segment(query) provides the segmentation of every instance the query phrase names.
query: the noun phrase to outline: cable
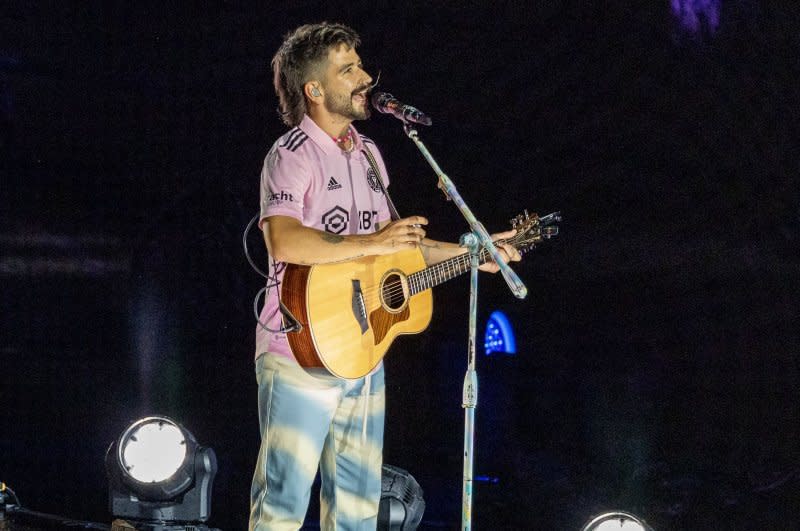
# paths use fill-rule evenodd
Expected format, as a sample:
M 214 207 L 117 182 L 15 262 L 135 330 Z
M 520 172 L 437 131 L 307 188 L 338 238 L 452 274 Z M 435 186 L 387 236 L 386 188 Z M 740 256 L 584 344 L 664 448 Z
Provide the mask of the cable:
M 25 516 L 37 520 L 51 522 L 50 527 L 54 522 L 63 527 L 73 528 L 90 529 L 109 531 L 110 526 L 102 523 L 76 520 L 70 519 L 63 516 L 40 512 L 20 507 L 14 509 L 14 514 Z
M 276 311 L 280 311 L 290 324 L 287 326 L 282 325 L 277 329 L 271 329 L 265 323 L 260 320 L 260 312 L 258 308 L 258 302 L 263 293 L 265 302 L 272 288 L 278 289 L 281 283 L 277 276 L 285 269 L 286 264 L 282 262 L 277 262 L 268 255 L 268 259 L 272 259 L 272 275 L 266 273 L 256 265 L 250 254 L 247 239 L 249 233 L 253 226 L 259 218 L 260 214 L 256 213 L 248 223 L 243 233 L 242 242 L 246 259 L 254 270 L 260 275 L 266 279 L 266 285 L 258 291 L 254 299 L 253 304 L 254 315 L 257 323 L 264 330 L 270 333 L 279 333 L 296 332 L 301 329 L 301 325 L 279 300 L 279 305 Z M 267 318 L 271 318 L 276 314 L 274 313 Z
M 57 523 L 65 527 L 76 527 L 86 529 L 95 529 L 109 531 L 109 526 L 105 524 L 93 522 L 73 520 L 66 517 L 52 514 L 39 512 L 24 508 L 15 492 L 6 484 L 0 481 L 0 498 L 4 493 L 8 493 L 14 500 L 14 505 L 7 505 L 6 510 L 8 515 L 21 515 L 40 520 Z
M 251 257 L 249 252 L 249 248 L 247 242 L 247 237 L 253 225 L 258 219 L 260 214 L 258 212 L 249 222 L 246 227 L 244 231 L 242 241 L 245 255 L 247 260 L 251 266 L 258 274 L 267 279 L 269 279 L 268 274 L 264 273 L 254 262 Z

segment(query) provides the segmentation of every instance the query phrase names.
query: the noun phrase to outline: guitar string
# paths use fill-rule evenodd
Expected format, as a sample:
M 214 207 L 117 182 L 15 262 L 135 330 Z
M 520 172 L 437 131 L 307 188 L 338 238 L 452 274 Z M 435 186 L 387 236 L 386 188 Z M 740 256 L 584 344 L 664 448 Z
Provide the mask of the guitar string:
M 406 276 L 406 278 L 410 280 L 406 283 L 412 287 L 423 287 L 428 281 L 433 283 L 430 287 L 437 284 L 451 279 L 465 272 L 463 268 L 468 266 L 469 258 L 469 254 L 462 254 Z M 366 295 L 374 295 L 376 290 L 384 290 L 384 296 L 393 297 L 405 291 L 401 281 L 387 291 L 384 284 L 379 284 L 367 287 L 361 292 Z M 482 263 L 486 261 L 488 252 L 482 249 L 478 260 Z M 516 236 L 506 240 L 498 240 L 497 243 L 515 243 Z M 414 282 L 415 278 L 421 280 L 421 282 Z M 425 290 L 419 290 L 418 293 Z
M 372 300 L 378 290 L 382 290 L 384 300 L 406 292 L 406 285 L 411 296 L 417 293 L 462 274 L 469 261 L 469 255 L 463 254 L 430 267 L 408 275 L 406 283 L 397 282 L 387 290 L 386 284 L 378 284 L 362 290 L 363 295 Z M 509 243 L 516 244 L 516 240 L 521 239 L 522 233 L 506 240 L 498 240 L 498 243 Z M 479 259 L 482 263 L 486 261 L 488 252 L 481 250 Z M 377 300 L 378 306 L 381 300 Z M 432 284 L 426 287 L 428 283 Z
M 461 269 L 469 264 L 469 254 L 462 254 L 406 276 L 410 292 L 415 288 L 420 288 L 429 282 L 433 283 L 431 287 L 466 272 Z M 403 282 L 399 282 L 387 290 L 385 284 L 379 284 L 367 287 L 361 291 L 363 295 L 371 297 L 376 294 L 376 290 L 383 290 L 384 298 L 391 298 L 406 291 Z M 486 261 L 488 252 L 481 249 L 479 260 L 482 264 Z M 507 243 L 516 244 L 517 235 L 507 240 L 499 240 L 495 243 Z M 425 289 L 419 289 L 417 294 Z
M 425 290 L 415 288 L 423 288 L 426 284 L 431 283 L 430 287 L 455 277 L 464 272 L 462 269 L 466 266 L 467 260 L 457 260 L 458 265 L 448 268 L 425 269 L 408 275 L 406 284 L 414 294 Z M 387 289 L 386 284 L 378 284 L 362 289 L 362 293 L 366 296 L 376 295 L 379 290 L 381 290 L 385 298 L 390 298 L 407 291 L 402 282 L 395 283 Z
M 422 287 L 426 281 L 440 283 L 436 281 L 446 281 L 465 272 L 461 269 L 469 263 L 469 256 L 465 254 L 452 258 L 406 276 L 407 280 L 413 278 L 422 280 L 417 287 Z M 375 291 L 383 289 L 385 295 L 394 296 L 405 291 L 401 281 L 387 291 L 384 284 L 379 284 L 367 287 L 361 291 L 366 295 L 373 295 Z M 482 250 L 480 260 L 485 259 L 486 252 Z M 406 283 L 413 284 L 413 280 Z

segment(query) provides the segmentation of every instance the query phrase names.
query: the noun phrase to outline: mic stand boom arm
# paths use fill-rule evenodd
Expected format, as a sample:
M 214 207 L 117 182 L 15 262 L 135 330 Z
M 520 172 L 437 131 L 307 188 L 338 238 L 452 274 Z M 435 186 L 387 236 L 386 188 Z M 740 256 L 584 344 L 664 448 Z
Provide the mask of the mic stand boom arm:
M 418 133 L 412 124 L 404 121 L 404 130 L 407 135 L 416 145 L 439 179 L 438 187 L 443 191 L 448 200 L 452 200 L 461 212 L 478 241 L 479 247 L 485 248 L 499 267 L 502 275 L 512 292 L 517 298 L 524 299 L 527 294 L 527 289 L 519 277 L 503 260 L 486 229 L 477 219 L 461 197 L 452 181 L 442 170 L 419 137 Z
M 499 266 L 502 274 L 513 294 L 522 300 L 527 294 L 527 288 L 512 269 L 504 262 L 490 236 L 465 203 L 449 178 L 441 169 L 419 137 L 418 133 L 409 122 L 404 122 L 404 132 L 413 141 L 439 178 L 438 186 L 445 194 L 448 200 L 452 200 L 465 218 L 471 230 L 461 238 L 461 245 L 469 248 L 471 269 L 470 282 L 470 303 L 468 336 L 468 362 L 462 392 L 462 408 L 464 408 L 464 454 L 462 488 L 462 531 L 470 531 L 472 527 L 472 513 L 475 409 L 477 405 L 478 383 L 476 368 L 476 337 L 477 315 L 478 273 L 480 248 L 485 248 Z

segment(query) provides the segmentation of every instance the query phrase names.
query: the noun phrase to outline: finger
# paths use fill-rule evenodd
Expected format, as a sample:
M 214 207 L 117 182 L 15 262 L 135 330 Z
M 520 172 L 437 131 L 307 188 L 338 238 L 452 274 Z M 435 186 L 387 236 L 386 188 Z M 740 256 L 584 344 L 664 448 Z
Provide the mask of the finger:
M 407 232 L 401 234 L 398 238 L 405 242 L 409 242 L 418 243 L 422 241 L 423 235 L 419 234 L 412 229 Z
M 420 216 L 411 216 L 397 221 L 400 223 L 408 225 L 412 225 L 419 226 L 428 224 L 427 218 Z
M 498 244 L 498 251 L 503 261 L 503 262 L 507 263 L 511 261 L 519 261 L 521 258 L 519 254 L 513 246 L 506 244 Z
M 512 245 L 508 244 L 501 244 L 502 249 L 506 252 L 510 261 L 520 261 L 521 257 L 520 253 Z
M 515 229 L 511 229 L 511 230 L 499 233 L 492 234 L 492 238 L 494 242 L 495 241 L 499 239 L 504 239 L 509 238 L 515 235 L 517 231 Z
M 481 265 L 479 269 L 485 272 L 493 273 L 497 273 L 499 270 L 499 266 L 493 262 L 488 262 Z
M 424 238 L 426 234 L 425 230 L 419 227 L 412 227 L 411 233 L 419 236 L 421 240 L 423 238 Z
M 423 228 L 410 225 L 398 225 L 395 229 L 395 233 L 403 235 L 412 235 L 419 236 L 420 239 L 425 237 L 426 232 Z
M 412 216 L 412 217 L 401 219 L 394 222 L 390 225 L 392 231 L 397 231 L 408 232 L 411 230 L 422 229 L 424 234 L 424 229 L 421 228 L 427 224 L 427 219 L 417 216 Z
M 405 225 L 407 226 L 398 226 L 393 232 L 395 238 L 403 238 L 410 237 L 416 238 L 421 240 L 426 234 L 424 230 L 416 227 Z

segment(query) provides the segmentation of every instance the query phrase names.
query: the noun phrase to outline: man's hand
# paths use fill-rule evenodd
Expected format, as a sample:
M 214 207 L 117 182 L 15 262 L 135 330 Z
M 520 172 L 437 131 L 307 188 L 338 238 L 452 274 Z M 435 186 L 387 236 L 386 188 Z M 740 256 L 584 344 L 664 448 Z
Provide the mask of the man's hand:
M 417 248 L 425 236 L 426 233 L 423 227 L 428 224 L 428 220 L 421 216 L 412 216 L 391 222 L 369 237 L 371 245 L 376 254 L 389 254 L 408 249 Z
M 510 261 L 521 261 L 521 256 L 517 250 L 512 245 L 505 243 L 497 243 L 498 240 L 510 238 L 516 234 L 516 230 L 513 230 L 492 234 L 492 241 L 495 242 L 497 248 L 501 256 L 506 264 Z M 493 261 L 488 261 L 480 266 L 479 269 L 486 272 L 495 273 L 499 271 L 499 266 Z

